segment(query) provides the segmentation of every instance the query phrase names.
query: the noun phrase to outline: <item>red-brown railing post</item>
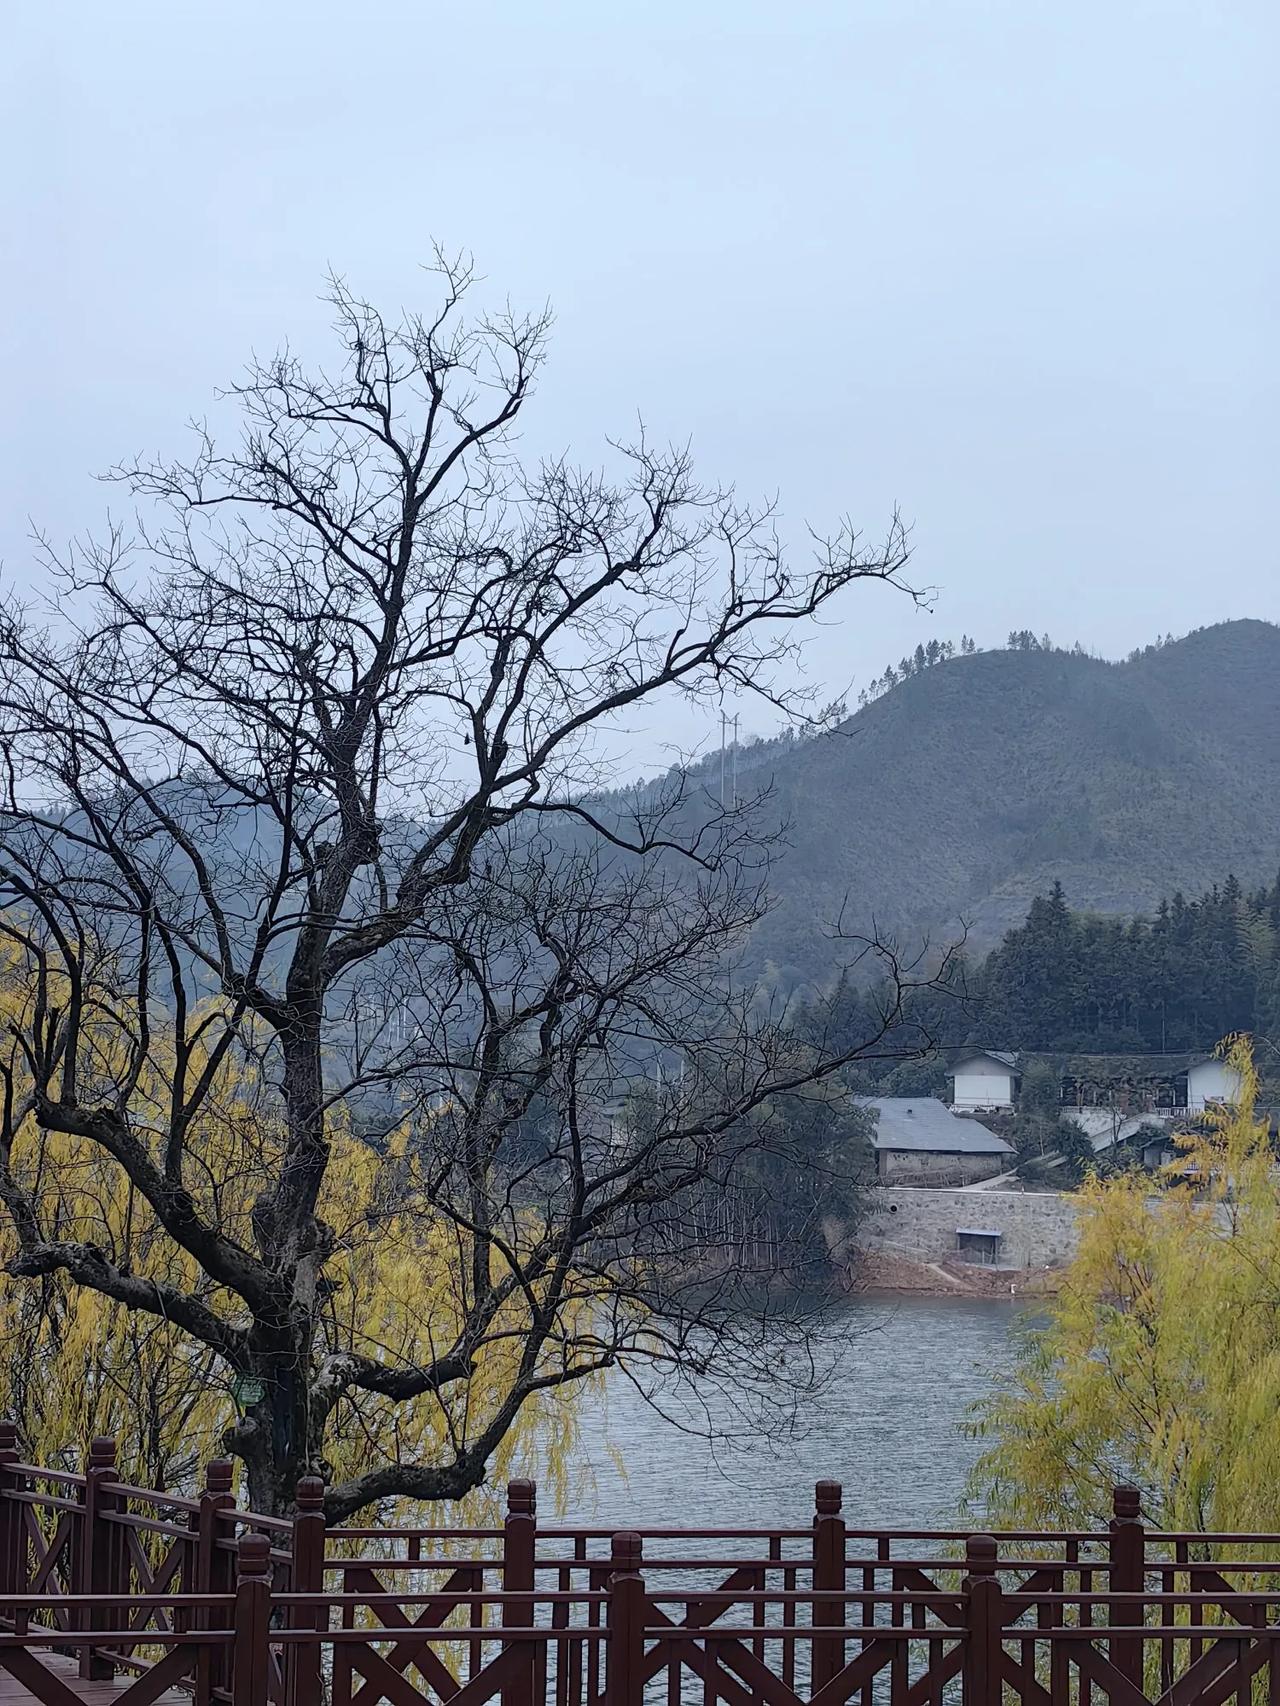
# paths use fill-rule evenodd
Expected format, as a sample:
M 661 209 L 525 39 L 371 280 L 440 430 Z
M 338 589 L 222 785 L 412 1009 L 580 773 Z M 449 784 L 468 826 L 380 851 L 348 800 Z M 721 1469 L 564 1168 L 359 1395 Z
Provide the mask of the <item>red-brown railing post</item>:
M 190 1591 L 201 1594 L 230 1596 L 234 1589 L 234 1554 L 217 1543 L 233 1535 L 223 1513 L 235 1508 L 235 1499 L 232 1490 L 233 1465 L 230 1460 L 220 1459 L 209 1462 L 197 1512 L 193 1518 L 195 1529 L 195 1559 Z M 195 1706 L 208 1706 L 215 1688 L 226 1690 L 230 1682 L 230 1653 L 226 1647 L 201 1646 L 198 1651 L 195 1678 Z M 222 1618 L 203 1609 L 196 1611 L 192 1622 L 195 1628 L 214 1628 L 224 1623 Z
M 645 1614 L 645 1586 L 642 1571 L 642 1536 L 636 1532 L 625 1531 L 613 1535 L 611 1543 L 611 1572 L 608 1583 L 607 1706 L 642 1706 L 644 1690 L 643 1669 Z
M 997 1542 L 992 1536 L 979 1534 L 968 1537 L 966 1545 L 966 1574 L 963 1585 L 966 1605 L 967 1623 L 963 1671 L 963 1706 L 1001 1706 L 1003 1685 L 1002 1640 L 1005 1614 L 1002 1589 L 997 1572 Z
M 237 1552 L 238 1568 L 233 1623 L 231 1695 L 233 1706 L 267 1706 L 270 1662 L 269 1637 L 271 1603 L 270 1572 L 270 1547 L 266 1534 L 250 1533 L 240 1537 Z
M 1145 1531 L 1141 1518 L 1140 1494 L 1135 1487 L 1121 1485 L 1113 1490 L 1113 1516 L 1110 1526 L 1110 1556 L 1109 1589 L 1114 1594 L 1141 1595 L 1145 1586 Z M 1110 1643 L 1110 1663 L 1136 1687 L 1141 1687 L 1143 1676 L 1143 1641 L 1139 1635 L 1114 1637 Z M 1145 1620 L 1145 1608 L 1140 1598 L 1111 1603 L 1109 1620 L 1113 1627 L 1142 1627 Z
M 18 1489 L 18 1479 L 12 1472 L 12 1466 L 21 1460 L 17 1424 L 10 1420 L 0 1420 L 0 1594 L 19 1595 L 25 1593 L 27 1585 L 25 1562 L 26 1554 L 26 1531 L 23 1519 L 24 1507 L 8 1496 Z
M 513 1479 L 508 1483 L 503 1552 L 503 1591 L 505 1596 L 502 1605 L 502 1623 L 509 1627 L 530 1628 L 534 1621 L 534 1605 L 536 1526 L 536 1486 L 531 1479 Z M 527 1706 L 533 1699 L 533 1681 L 536 1671 L 536 1655 L 533 1641 L 521 1643 L 529 1661 L 521 1669 L 520 1680 L 507 1685 L 502 1692 L 502 1706 Z
M 324 1512 L 324 1483 L 319 1477 L 307 1476 L 297 1484 L 291 1541 L 291 1588 L 294 1593 L 322 1593 L 324 1586 L 326 1524 Z M 317 1706 L 322 1699 L 321 1643 L 318 1638 L 313 1644 L 293 1644 L 288 1648 L 287 1697 L 288 1706 Z M 292 1628 L 320 1631 L 327 1625 L 327 1613 L 324 1607 L 293 1606 L 290 1622 Z
M 85 1594 L 119 1596 L 117 1605 L 89 1607 L 83 1619 L 84 1632 L 110 1628 L 124 1614 L 127 1585 L 122 1566 L 127 1562 L 127 1554 L 121 1544 L 123 1531 L 106 1519 L 118 1506 L 117 1495 L 107 1490 L 108 1484 L 118 1480 L 115 1439 L 100 1436 L 91 1441 L 86 1464 L 79 1538 L 78 1591 Z M 116 1675 L 113 1656 L 86 1644 L 80 1648 L 78 1668 L 82 1680 L 110 1680 Z
M 815 1486 L 814 1544 L 812 1589 L 816 1596 L 842 1595 L 845 1585 L 846 1540 L 844 1519 L 841 1514 L 842 1488 L 840 1482 L 822 1479 Z M 842 1636 L 818 1634 L 820 1629 L 844 1627 L 845 1605 L 842 1597 L 816 1597 L 813 1604 L 812 1619 L 811 1691 L 815 1692 L 834 1677 L 844 1667 L 845 1643 Z

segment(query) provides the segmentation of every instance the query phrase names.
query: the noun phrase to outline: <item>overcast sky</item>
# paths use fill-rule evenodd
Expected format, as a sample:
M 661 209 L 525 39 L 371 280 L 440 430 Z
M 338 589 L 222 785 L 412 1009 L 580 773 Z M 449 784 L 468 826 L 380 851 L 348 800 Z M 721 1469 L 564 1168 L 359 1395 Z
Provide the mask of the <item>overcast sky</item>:
M 656 435 L 690 439 L 705 476 L 779 497 L 790 528 L 851 515 L 876 534 L 897 502 L 914 527 L 918 577 L 940 587 L 936 615 L 923 617 L 880 588 L 857 592 L 814 644 L 811 671 L 833 689 L 860 683 L 931 633 L 997 642 L 1015 625 L 1116 653 L 1165 632 L 1239 615 L 1278 618 L 1277 189 L 1280 10 L 1273 0 L 876 0 L 414 1 L 53 4 L 11 9 L 3 54 L 4 408 L 0 454 L 0 548 L 13 581 L 29 574 L 28 517 L 63 535 L 99 519 L 109 496 L 91 476 L 121 455 L 181 447 L 181 428 L 254 348 L 322 348 L 321 281 L 331 267 L 385 307 L 426 302 L 429 240 L 470 249 L 495 290 L 558 315 L 552 355 L 525 436 L 597 462 L 605 435 L 629 432 L 638 411 Z M 637 766 L 668 732 L 660 718 L 634 733 Z

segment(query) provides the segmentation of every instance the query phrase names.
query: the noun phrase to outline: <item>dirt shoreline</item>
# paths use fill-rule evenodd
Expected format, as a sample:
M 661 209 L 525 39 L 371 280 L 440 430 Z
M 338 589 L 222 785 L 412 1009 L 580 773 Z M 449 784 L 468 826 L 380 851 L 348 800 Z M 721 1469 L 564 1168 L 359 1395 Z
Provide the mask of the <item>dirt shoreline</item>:
M 850 1293 L 907 1296 L 952 1296 L 970 1298 L 1030 1297 L 1052 1295 L 1062 1284 L 1064 1269 L 1042 1268 L 1019 1270 L 987 1267 L 946 1259 L 936 1262 L 920 1261 L 885 1251 L 862 1255 L 848 1281 Z

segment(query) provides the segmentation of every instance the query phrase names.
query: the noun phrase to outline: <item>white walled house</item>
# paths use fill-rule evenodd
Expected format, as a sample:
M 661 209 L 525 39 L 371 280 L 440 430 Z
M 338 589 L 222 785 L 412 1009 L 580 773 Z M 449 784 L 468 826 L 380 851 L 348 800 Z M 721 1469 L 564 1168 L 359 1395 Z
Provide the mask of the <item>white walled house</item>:
M 1015 1106 L 1020 1081 L 1014 1053 L 1001 1051 L 975 1051 L 957 1058 L 952 1070 L 951 1106 L 964 1111 L 1008 1110 Z
M 1217 1103 L 1233 1104 L 1239 1100 L 1242 1088 L 1241 1076 L 1220 1059 L 1211 1057 L 1191 1065 L 1186 1072 L 1187 1087 L 1186 1108 L 1189 1113 L 1203 1112 L 1207 1106 Z

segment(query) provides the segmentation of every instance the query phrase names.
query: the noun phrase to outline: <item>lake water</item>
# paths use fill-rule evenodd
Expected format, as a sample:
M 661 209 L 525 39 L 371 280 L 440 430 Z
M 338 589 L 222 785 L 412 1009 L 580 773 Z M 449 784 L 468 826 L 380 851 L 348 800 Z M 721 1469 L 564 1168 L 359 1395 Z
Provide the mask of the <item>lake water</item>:
M 832 1314 L 824 1332 L 828 1343 L 839 1346 L 840 1376 L 805 1412 L 799 1429 L 781 1441 L 707 1440 L 660 1419 L 626 1381 L 612 1376 L 604 1394 L 584 1407 L 570 1517 L 585 1523 L 649 1526 L 802 1526 L 811 1519 L 814 1481 L 830 1477 L 843 1483 L 845 1518 L 853 1526 L 929 1527 L 953 1521 L 977 1447 L 960 1430 L 968 1407 L 991 1388 L 995 1375 L 1010 1362 L 1012 1330 L 1022 1311 L 1015 1303 L 968 1298 L 853 1299 Z M 706 1396 L 708 1409 L 723 1418 L 728 1400 L 718 1393 Z

